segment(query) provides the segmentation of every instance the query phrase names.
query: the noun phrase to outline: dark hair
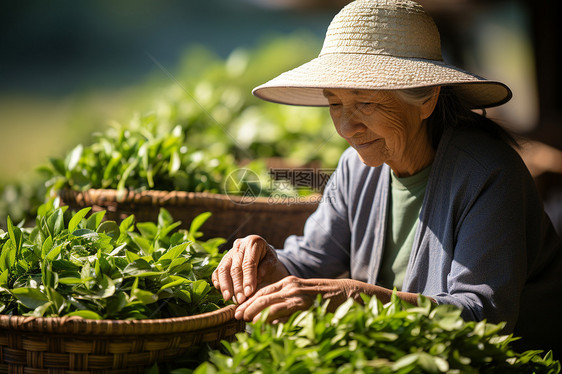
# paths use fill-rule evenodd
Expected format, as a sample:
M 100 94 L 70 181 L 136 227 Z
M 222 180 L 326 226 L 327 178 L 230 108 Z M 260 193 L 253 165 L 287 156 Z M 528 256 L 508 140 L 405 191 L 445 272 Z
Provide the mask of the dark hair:
M 427 119 L 427 124 L 428 138 L 433 148 L 437 149 L 442 136 L 447 127 L 468 128 L 476 128 L 481 129 L 495 138 L 502 140 L 514 147 L 518 147 L 518 144 L 514 137 L 497 123 L 486 116 L 484 108 L 481 114 L 474 111 L 458 96 L 453 86 L 442 86 L 441 88 L 436 106 L 433 112 Z M 414 104 L 423 102 L 429 98 L 434 92 L 434 87 L 422 87 L 418 88 L 408 89 L 396 91 L 402 99 Z
M 453 87 L 447 86 L 442 86 L 440 92 L 439 97 L 435 108 L 432 114 L 427 121 L 428 138 L 435 150 L 436 149 L 445 130 L 446 126 L 459 127 L 457 128 L 468 127 L 478 128 L 488 133 L 495 138 L 500 139 L 512 146 L 517 147 L 518 145 L 514 137 L 497 123 L 486 116 L 486 112 L 482 108 L 482 114 L 476 112 L 470 109 L 465 103 L 460 100 Z

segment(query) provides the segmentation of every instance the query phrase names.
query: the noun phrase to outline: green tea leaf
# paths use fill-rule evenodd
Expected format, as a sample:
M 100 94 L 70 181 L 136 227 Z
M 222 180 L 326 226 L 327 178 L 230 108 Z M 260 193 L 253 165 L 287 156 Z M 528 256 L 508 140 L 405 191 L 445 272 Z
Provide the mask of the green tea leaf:
M 59 278 L 59 283 L 67 285 L 78 284 L 82 284 L 83 282 L 82 278 L 72 277 L 66 277 L 64 278 Z
M 51 250 L 53 245 L 53 241 L 51 235 L 44 240 L 41 248 L 42 258 L 45 259 L 47 255 Z
M 68 230 L 71 234 L 72 233 L 76 230 L 78 226 L 91 209 L 91 207 L 87 207 L 82 209 L 73 216 L 70 221 L 68 225 Z
M 103 274 L 101 278 L 101 282 L 99 284 L 99 291 L 96 293 L 91 295 L 91 297 L 105 299 L 115 294 L 116 288 L 114 281 L 109 277 L 107 275 Z
M 158 301 L 158 296 L 148 291 L 139 289 L 140 288 L 135 288 L 135 289 L 131 291 L 132 300 L 133 299 L 135 299 L 146 305 L 151 304 L 157 301 Z
M 134 227 L 134 215 L 129 215 L 129 216 L 122 220 L 120 224 L 120 228 L 121 232 L 125 232 L 132 231 Z
M 143 255 L 147 255 L 148 256 L 152 255 L 154 248 L 151 240 L 148 239 L 144 237 L 138 236 L 134 236 L 133 238 L 133 242 L 138 246 Z
M 98 227 L 96 231 L 99 233 L 103 233 L 111 237 L 111 238 L 118 239 L 120 236 L 120 229 L 118 224 L 114 221 L 103 221 Z
M 5 270 L 0 270 L 0 288 L 5 287 L 8 285 L 8 277 L 9 273 L 8 269 L 3 269 Z M 0 260 L 1 262 L 1 258 Z M 1 310 L 0 312 L 1 314 Z
M 45 288 L 45 291 L 49 300 L 52 304 L 54 311 L 53 315 L 59 316 L 66 304 L 66 301 L 62 295 L 55 290 L 55 287 L 57 287 L 56 283 L 54 288 L 50 286 Z M 55 272 L 55 277 L 58 278 L 58 276 Z
M 167 271 L 175 274 L 186 273 L 190 272 L 193 268 L 193 263 L 186 258 L 184 257 L 180 257 L 175 259 L 169 264 Z
M 215 374 L 219 373 L 213 365 L 207 362 L 204 362 L 196 368 L 193 372 L 193 374 Z M 180 374 L 184 374 L 183 372 Z
M 130 276 L 137 277 L 144 277 L 160 275 L 165 273 L 162 271 L 154 271 L 154 269 L 145 259 L 139 258 L 125 267 L 125 269 L 123 269 L 123 273 Z
M 75 271 L 79 270 L 79 266 L 68 260 L 60 259 L 58 260 L 53 260 L 52 263 L 52 269 L 55 271 L 60 272 L 71 271 Z
M 75 169 L 79 162 L 83 152 L 84 147 L 80 144 L 77 146 L 67 155 L 65 164 L 66 170 L 71 171 Z
M 96 231 L 100 225 L 106 212 L 104 211 L 100 211 L 92 214 L 88 218 L 86 222 L 85 228 L 90 230 L 92 231 Z
M 200 228 L 211 215 L 211 213 L 209 212 L 205 212 L 200 214 L 192 220 L 191 224 L 190 225 L 189 232 L 192 237 L 196 237 L 197 233 Z
M 185 242 L 185 243 L 180 244 L 171 248 L 166 251 L 166 253 L 159 258 L 159 262 L 161 262 L 165 260 L 174 260 L 180 256 L 181 254 L 185 252 L 189 242 Z
M 46 287 L 56 288 L 58 283 L 58 273 L 52 271 L 51 262 L 50 264 L 49 260 L 45 260 L 41 268 L 42 282 L 45 288 Z
M 125 254 L 126 258 L 129 263 L 132 263 L 136 261 L 136 260 L 141 258 L 139 255 L 135 253 L 130 251 L 126 251 Z M 144 262 L 146 262 L 145 260 Z
M 128 297 L 124 291 L 116 291 L 116 293 L 112 296 L 107 299 L 107 310 L 106 308 L 107 315 L 112 316 L 118 315 L 128 303 Z
M 192 299 L 195 304 L 197 304 L 201 302 L 209 292 L 211 289 L 211 287 L 206 281 L 202 280 L 198 280 L 192 283 Z
M 142 223 L 137 223 L 137 228 L 142 236 L 148 238 L 153 238 L 157 235 L 158 229 L 156 225 L 154 223 L 150 222 L 144 222 Z
M 128 165 L 128 166 L 123 173 L 119 182 L 117 185 L 117 190 L 124 190 L 126 185 L 127 180 L 134 169 L 137 167 L 138 163 L 138 159 L 135 159 L 132 163 Z
M 64 211 L 61 209 L 56 209 L 47 219 L 47 225 L 49 232 L 52 237 L 56 237 L 63 229 L 64 227 Z
M 161 228 L 160 232 L 160 236 L 162 237 L 167 236 L 171 233 L 170 232 L 177 228 L 177 227 L 181 225 L 181 221 L 179 221 L 170 224 L 166 226 Z
M 1 248 L 0 255 L 0 270 L 4 271 L 5 270 L 10 270 L 12 266 L 15 262 L 16 252 L 16 248 L 12 244 L 11 239 L 3 244 Z
M 62 249 L 62 247 L 60 244 L 59 246 L 52 248 L 51 249 L 44 258 L 48 261 L 54 261 L 59 255 Z
M 66 314 L 66 316 L 71 317 L 80 317 L 86 319 L 98 320 L 102 320 L 103 318 L 97 313 L 93 311 L 89 310 L 77 310 Z
M 39 306 L 32 311 L 31 315 L 35 317 L 43 317 L 48 311 L 53 309 L 53 302 L 49 301 L 49 302 Z
M 44 304 L 49 301 L 46 295 L 42 293 L 39 289 L 35 288 L 25 287 L 17 288 L 10 291 L 18 300 L 21 303 L 26 307 L 32 310 Z
M 181 165 L 181 160 L 178 152 L 174 151 L 171 156 L 169 165 L 168 169 L 169 175 L 173 175 L 180 169 Z
M 123 219 L 119 225 L 120 235 L 117 241 L 119 243 L 121 243 L 125 242 L 128 237 L 128 233 L 134 230 L 134 215 L 131 215 L 124 219 Z
M 80 237 L 84 239 L 93 239 L 99 237 L 99 235 L 97 232 L 90 229 L 79 229 L 72 232 L 72 235 L 76 237 Z
M 190 305 L 192 301 L 191 294 L 189 291 L 185 290 L 179 290 L 177 294 L 178 297 L 186 303 Z
M 9 236 L 13 245 L 15 246 L 16 252 L 16 253 L 19 252 L 22 246 L 22 233 L 19 227 L 13 225 L 12 221 L 11 221 L 10 217 L 7 217 L 7 223 Z
M 157 293 L 159 293 L 169 288 L 171 288 L 175 287 L 179 285 L 186 284 L 190 282 L 189 280 L 183 278 L 179 278 L 175 280 L 172 280 L 174 281 L 168 283 L 161 286 Z

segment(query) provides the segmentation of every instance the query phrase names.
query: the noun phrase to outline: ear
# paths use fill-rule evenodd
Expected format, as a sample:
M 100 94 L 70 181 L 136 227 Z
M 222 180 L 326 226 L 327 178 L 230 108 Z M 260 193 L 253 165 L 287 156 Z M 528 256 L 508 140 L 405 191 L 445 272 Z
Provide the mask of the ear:
M 434 88 L 432 96 L 430 97 L 421 105 L 420 110 L 420 118 L 422 121 L 426 119 L 431 115 L 434 110 L 438 100 L 440 91 L 440 86 L 439 86 L 434 87 Z

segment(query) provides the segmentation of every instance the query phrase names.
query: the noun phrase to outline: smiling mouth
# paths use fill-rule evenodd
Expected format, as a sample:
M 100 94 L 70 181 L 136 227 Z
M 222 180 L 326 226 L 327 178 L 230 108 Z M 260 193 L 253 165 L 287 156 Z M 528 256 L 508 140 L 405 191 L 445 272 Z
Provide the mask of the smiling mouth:
M 367 147 L 371 145 L 381 139 L 374 139 L 374 140 L 367 142 L 359 144 L 355 144 L 354 147 L 354 148 L 359 149 Z

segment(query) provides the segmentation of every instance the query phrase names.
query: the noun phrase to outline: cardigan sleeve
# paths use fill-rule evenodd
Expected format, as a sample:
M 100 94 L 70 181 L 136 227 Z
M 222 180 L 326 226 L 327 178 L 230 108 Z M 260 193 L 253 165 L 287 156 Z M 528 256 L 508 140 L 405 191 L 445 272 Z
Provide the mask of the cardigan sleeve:
M 291 274 L 304 278 L 313 278 L 318 277 L 325 278 L 341 276 L 349 272 L 350 253 L 349 253 L 351 233 L 347 210 L 348 202 L 346 196 L 349 186 L 349 173 L 347 159 L 352 149 L 345 152 L 340 159 L 337 167 L 326 186 L 320 203 L 317 209 L 306 221 L 303 236 L 292 235 L 286 239 L 283 249 L 277 251 L 279 258 Z

